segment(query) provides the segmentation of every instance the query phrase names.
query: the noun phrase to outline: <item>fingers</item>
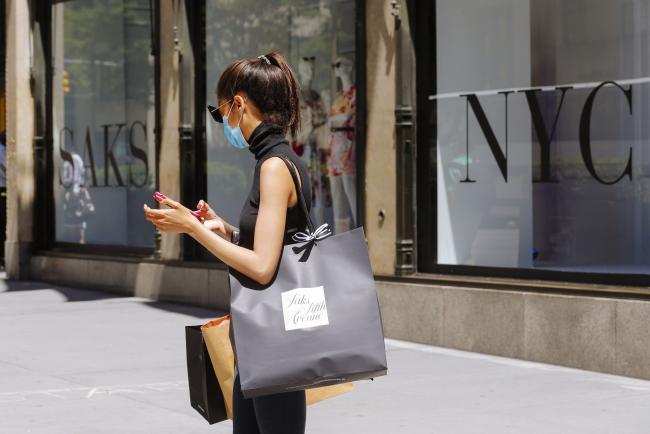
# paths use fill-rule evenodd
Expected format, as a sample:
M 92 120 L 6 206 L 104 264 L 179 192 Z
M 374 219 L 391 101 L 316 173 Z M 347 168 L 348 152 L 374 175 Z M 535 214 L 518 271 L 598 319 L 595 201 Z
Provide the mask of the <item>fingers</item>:
M 164 215 L 149 215 L 149 213 L 146 217 L 147 221 L 148 220 L 153 224 L 157 226 L 158 225 L 165 224 L 167 221 Z
M 156 191 L 153 195 L 154 199 L 160 203 L 161 204 L 165 204 L 172 208 L 178 208 L 180 204 L 177 202 L 167 197 L 161 193 Z
M 177 202 L 169 198 L 166 197 L 159 202 L 162 204 L 164 204 L 172 208 L 178 208 L 180 204 Z
M 151 222 L 154 226 L 157 232 L 164 232 L 164 226 L 166 222 L 166 219 L 164 219 L 165 214 L 165 210 L 153 209 L 148 206 L 144 203 L 143 208 L 145 212 L 145 219 Z
M 197 205 L 197 209 L 198 209 L 202 212 L 206 213 L 210 211 L 211 208 L 210 207 L 208 203 L 201 199 L 198 203 Z
M 152 219 L 146 219 L 148 220 L 154 225 L 157 230 L 162 230 L 166 227 L 167 223 L 167 220 L 163 218 L 157 218 Z
M 165 210 L 155 209 L 148 207 L 145 203 L 144 208 L 146 219 L 151 221 L 160 219 L 164 217 L 165 215 Z

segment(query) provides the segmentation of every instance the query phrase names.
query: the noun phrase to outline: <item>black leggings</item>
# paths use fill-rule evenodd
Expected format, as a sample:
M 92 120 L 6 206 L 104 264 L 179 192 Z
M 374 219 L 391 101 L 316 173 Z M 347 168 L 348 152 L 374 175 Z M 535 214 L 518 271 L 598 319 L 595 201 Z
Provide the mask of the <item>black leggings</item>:
M 235 370 L 235 376 L 233 390 L 233 434 L 304 434 L 306 422 L 306 403 L 304 390 L 267 395 L 251 398 L 244 398 L 241 389 L 239 375 Z

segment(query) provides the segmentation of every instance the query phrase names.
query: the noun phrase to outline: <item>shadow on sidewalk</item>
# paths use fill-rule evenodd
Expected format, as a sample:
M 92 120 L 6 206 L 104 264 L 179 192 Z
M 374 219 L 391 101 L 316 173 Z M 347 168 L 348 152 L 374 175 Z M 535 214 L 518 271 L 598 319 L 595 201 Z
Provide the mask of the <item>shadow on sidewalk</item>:
M 126 296 L 119 294 L 101 291 L 57 285 L 49 282 L 22 280 L 8 280 L 0 278 L 0 294 L 7 292 L 46 290 L 54 290 L 66 297 L 66 301 L 72 302 L 81 301 L 89 301 L 113 298 L 125 298 Z
M 202 306 L 192 305 L 169 301 L 152 300 L 128 295 L 109 292 L 101 290 L 57 285 L 49 282 L 25 280 L 7 280 L 3 275 L 5 274 L 0 272 L 0 298 L 3 293 L 35 291 L 44 290 L 52 290 L 57 292 L 64 296 L 66 302 L 92 301 L 108 299 L 123 299 L 123 302 L 138 303 L 148 307 L 199 318 L 215 318 L 224 315 L 228 313 L 219 310 Z
M 220 310 L 199 306 L 166 301 L 146 300 L 138 299 L 137 302 L 149 307 L 164 310 L 169 312 L 182 314 L 184 315 L 193 316 L 197 318 L 215 318 L 228 314 Z

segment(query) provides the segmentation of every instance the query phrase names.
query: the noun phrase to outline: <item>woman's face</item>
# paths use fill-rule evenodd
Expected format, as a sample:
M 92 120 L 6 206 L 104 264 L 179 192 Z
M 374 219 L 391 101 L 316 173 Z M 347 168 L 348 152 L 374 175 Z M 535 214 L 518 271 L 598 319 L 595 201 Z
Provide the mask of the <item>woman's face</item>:
M 227 123 L 230 127 L 235 128 L 239 125 L 246 140 L 248 140 L 250 134 L 253 130 L 262 121 L 262 115 L 254 104 L 244 95 L 237 94 L 230 100 L 218 98 L 218 109 L 224 121 L 226 116 L 228 117 Z

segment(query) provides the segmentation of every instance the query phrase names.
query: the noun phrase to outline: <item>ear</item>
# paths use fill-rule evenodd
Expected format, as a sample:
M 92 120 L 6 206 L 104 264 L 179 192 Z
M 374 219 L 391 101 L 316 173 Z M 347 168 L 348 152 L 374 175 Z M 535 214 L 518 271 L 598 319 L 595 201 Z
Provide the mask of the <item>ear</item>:
M 235 107 L 240 111 L 242 110 L 245 102 L 245 98 L 238 94 L 233 97 Z

